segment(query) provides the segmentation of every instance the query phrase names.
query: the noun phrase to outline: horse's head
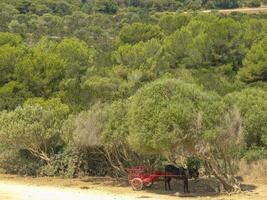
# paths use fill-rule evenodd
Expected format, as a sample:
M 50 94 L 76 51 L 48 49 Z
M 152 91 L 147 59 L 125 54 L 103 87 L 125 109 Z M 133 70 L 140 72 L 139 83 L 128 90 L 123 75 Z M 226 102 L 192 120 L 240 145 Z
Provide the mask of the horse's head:
M 199 173 L 198 168 L 194 167 L 188 169 L 190 179 L 191 178 L 195 178 L 193 179 L 197 180 L 199 176 Z

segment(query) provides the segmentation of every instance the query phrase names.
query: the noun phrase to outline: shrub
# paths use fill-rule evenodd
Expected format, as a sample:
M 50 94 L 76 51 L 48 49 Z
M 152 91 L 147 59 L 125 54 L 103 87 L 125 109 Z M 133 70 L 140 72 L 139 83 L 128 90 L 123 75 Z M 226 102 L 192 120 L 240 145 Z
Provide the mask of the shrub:
M 230 93 L 224 97 L 227 102 L 235 103 L 238 107 L 242 118 L 243 134 L 246 149 L 249 149 L 254 146 L 257 147 L 261 147 L 266 148 L 267 144 L 267 131 L 266 127 L 267 115 L 267 95 L 265 89 L 255 88 L 250 88 L 242 90 L 239 92 Z
M 104 176 L 107 174 L 108 168 L 106 160 L 103 154 L 97 151 L 93 148 L 79 148 L 73 145 L 68 145 L 63 151 L 53 156 L 49 165 L 43 166 L 40 170 L 40 175 L 45 176 L 61 176 L 70 178 L 84 176 Z
M 246 151 L 244 155 L 245 160 L 250 163 L 253 161 L 264 159 L 267 159 L 267 149 L 263 147 L 255 147 L 253 148 L 252 148 Z
M 35 100 L 30 100 L 22 107 L 17 107 L 14 111 L 8 112 L 4 111 L 0 113 L 0 139 L 2 144 L 8 145 L 18 150 L 26 150 L 38 158 L 48 163 L 50 160 L 49 155 L 56 152 L 64 143 L 62 136 L 62 124 L 68 113 L 68 106 L 60 103 L 59 99 L 54 99 L 47 101 L 40 99 L 33 99 Z
M 180 80 L 170 79 L 163 79 L 151 83 L 140 89 L 129 101 L 128 121 L 129 129 L 128 141 L 131 147 L 137 152 L 146 155 L 152 155 L 159 154 L 165 156 L 172 154 L 197 156 L 206 161 L 208 170 L 223 184 L 225 189 L 229 191 L 239 191 L 240 187 L 233 175 L 236 171 L 236 162 L 238 155 L 240 144 L 240 118 L 238 110 L 232 105 L 227 105 L 217 94 L 205 92 L 197 85 L 186 83 Z M 188 163 L 193 165 L 193 162 Z
M 261 0 L 249 0 L 245 2 L 245 6 L 252 7 L 260 7 L 261 5 Z
M 30 152 L 26 150 L 22 150 L 8 149 L 9 150 L 2 151 L 0 154 L 0 169 L 3 169 L 5 173 L 15 174 L 32 176 L 36 176 L 40 173 L 40 169 L 44 164 L 44 163 L 32 156 Z

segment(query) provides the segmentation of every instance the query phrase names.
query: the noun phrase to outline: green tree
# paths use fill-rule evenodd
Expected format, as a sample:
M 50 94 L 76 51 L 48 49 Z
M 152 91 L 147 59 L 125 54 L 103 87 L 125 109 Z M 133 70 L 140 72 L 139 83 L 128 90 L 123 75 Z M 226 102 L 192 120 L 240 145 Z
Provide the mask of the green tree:
M 58 90 L 60 81 L 64 78 L 64 71 L 66 68 L 66 62 L 57 54 L 56 54 L 54 50 L 56 46 L 56 43 L 50 41 L 46 38 L 43 38 L 36 46 L 29 50 L 27 54 L 22 57 L 16 64 L 15 74 L 17 79 L 27 85 L 33 93 L 37 96 L 49 97 L 52 94 Z
M 6 32 L 2 32 L 4 33 L 0 33 L 0 46 L 8 44 L 11 46 L 19 46 L 17 45 L 21 44 L 22 40 L 20 36 L 10 33 Z
M 134 24 L 124 26 L 121 30 L 119 34 L 119 37 L 121 41 L 125 43 L 134 44 L 142 41 L 145 42 L 153 38 L 159 39 L 162 38 L 163 35 L 161 31 L 159 26 L 155 25 L 138 23 L 132 23 Z
M 56 38 L 60 38 L 61 35 L 64 30 L 64 26 L 63 19 L 62 17 L 53 15 L 49 13 L 48 13 L 41 16 L 36 20 L 35 25 L 36 28 L 35 28 L 34 32 L 38 37 L 39 38 L 43 36 L 48 36 L 46 35 Z
M 128 134 L 127 113 L 127 102 L 122 100 L 121 100 L 113 102 L 107 109 L 106 112 L 106 119 L 104 124 L 103 131 L 101 136 L 101 140 L 102 144 L 108 148 L 114 149 L 123 145 L 126 145 L 127 141 L 125 139 Z
M 81 87 L 82 80 L 82 76 L 84 76 L 89 68 L 92 68 L 93 62 L 93 58 L 94 54 L 92 50 L 88 46 L 85 42 L 72 38 L 62 40 L 56 47 L 56 52 L 62 59 L 66 63 L 66 67 L 64 70 L 64 77 L 60 83 L 60 90 L 63 96 L 62 97 L 68 104 L 77 107 L 84 97 Z
M 187 2 L 186 6 L 188 9 L 197 10 L 198 10 L 202 8 L 202 6 L 203 0 L 190 0 L 188 1 Z
M 245 54 L 245 51 L 243 39 L 243 31 L 240 23 L 230 18 L 226 18 L 217 21 L 211 25 L 207 31 L 208 32 L 207 37 L 210 48 L 211 59 L 212 65 L 227 64 L 232 64 L 233 70 L 237 71 L 242 65 L 242 60 Z
M 169 34 L 173 33 L 177 30 L 180 29 L 185 26 L 190 22 L 191 16 L 192 15 L 185 13 L 187 14 L 182 14 L 168 15 L 164 15 L 160 18 L 159 25 L 164 32 L 164 33 Z
M 219 8 L 224 9 L 235 8 L 239 7 L 239 0 L 208 0 L 207 3 L 206 3 L 209 8 Z
M 123 45 L 118 48 L 118 50 L 114 51 L 112 56 L 116 63 L 127 67 L 136 68 L 142 68 L 140 67 L 146 68 L 150 68 L 153 63 L 154 58 L 158 56 L 161 51 L 161 46 L 159 40 L 153 39 L 147 42 L 141 42 L 134 45 Z
M 117 12 L 118 8 L 118 6 L 116 2 L 115 1 L 105 0 L 96 0 L 95 3 L 95 10 L 99 12 L 110 14 L 115 14 Z
M 18 81 L 11 81 L 0 87 L 0 111 L 5 110 L 12 110 L 16 108 L 17 106 L 22 105 L 22 104 L 26 99 L 31 97 L 33 96 L 25 84 L 17 82 Z
M 0 86 L 12 80 L 14 80 L 14 71 L 17 60 L 18 60 L 22 53 L 21 49 L 18 47 L 13 47 L 8 44 L 6 45 L 0 46 Z
M 267 131 L 266 127 L 267 113 L 267 95 L 266 90 L 257 88 L 248 88 L 237 92 L 231 93 L 226 95 L 225 99 L 229 102 L 233 102 L 237 105 L 240 110 L 241 115 L 243 120 L 242 122 L 244 135 L 245 147 L 248 149 L 255 147 L 262 147 L 267 148 Z
M 190 131 L 197 117 L 199 110 L 197 108 L 201 109 L 201 104 L 208 100 L 208 96 L 197 86 L 192 84 L 188 84 L 178 80 L 160 80 L 149 84 L 140 89 L 131 99 L 131 103 L 129 105 L 129 110 L 130 144 L 141 153 L 158 153 L 162 154 L 165 152 L 172 152 L 171 148 L 179 141 L 183 138 L 189 137 L 194 134 Z
M 88 46 L 86 43 L 80 40 L 73 38 L 69 38 L 63 40 L 57 45 L 56 50 L 58 53 L 65 61 L 68 66 L 67 71 L 66 73 L 67 77 L 75 77 L 80 76 L 86 72 L 87 68 L 92 66 L 93 62 L 93 56 L 94 56 L 93 52 Z
M 128 107 L 127 101 L 123 100 L 118 100 L 120 101 L 115 101 L 108 107 L 106 109 L 105 119 L 102 133 L 100 137 L 101 144 L 104 146 L 106 157 L 108 161 L 114 170 L 116 175 L 127 175 L 126 167 L 128 167 L 130 162 L 132 162 L 135 156 L 132 150 L 129 146 L 127 139 L 126 139 L 129 133 L 127 118 Z M 139 161 L 140 163 L 140 158 Z
M 12 146 L 13 148 L 20 149 L 24 149 L 30 152 L 37 157 L 42 160 L 48 163 L 50 162 L 49 154 L 56 151 L 55 150 L 58 145 L 62 145 L 62 141 L 61 137 L 62 133 L 61 128 L 63 121 L 68 113 L 68 106 L 60 104 L 59 100 L 51 100 L 51 101 L 40 103 L 28 103 L 21 107 L 16 108 L 14 111 L 9 112 L 3 111 L 0 115 L 0 119 L 1 123 L 0 132 L 1 143 Z
M 6 2 L 4 3 L 0 2 L 0 31 L 5 32 L 3 31 L 8 31 L 8 26 L 11 21 L 15 19 L 15 18 L 18 13 L 18 12 L 14 6 L 13 8 L 13 6 L 6 3 Z
M 264 39 L 253 45 L 247 54 L 244 61 L 244 67 L 239 70 L 238 75 L 240 79 L 241 80 L 250 83 L 250 82 L 261 81 L 267 81 L 267 38 L 264 38 Z
M 238 112 L 235 108 L 226 104 L 215 93 L 206 93 L 197 85 L 185 83 L 179 80 L 169 79 L 163 79 L 151 83 L 138 90 L 136 94 L 130 98 L 128 116 L 129 131 L 128 142 L 135 151 L 145 154 L 154 154 L 169 155 L 173 153 L 185 155 L 196 155 L 204 159 L 207 163 L 210 172 L 223 183 L 225 189 L 231 191 L 240 189 L 237 181 L 234 177 L 234 166 L 239 148 L 240 140 L 240 120 Z M 221 139 L 224 138 L 224 143 Z
M 165 39 L 163 46 L 164 52 L 166 58 L 165 59 L 169 66 L 173 68 L 186 65 L 186 60 L 188 56 L 188 52 L 191 48 L 193 37 L 191 32 L 185 28 L 180 29 L 182 30 L 178 30 L 174 33 Z

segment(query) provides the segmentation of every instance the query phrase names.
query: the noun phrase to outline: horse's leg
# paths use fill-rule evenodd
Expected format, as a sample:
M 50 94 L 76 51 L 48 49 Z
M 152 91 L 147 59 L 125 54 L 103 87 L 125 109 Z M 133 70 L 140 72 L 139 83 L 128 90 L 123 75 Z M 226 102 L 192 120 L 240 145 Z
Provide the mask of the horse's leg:
M 170 192 L 172 190 L 170 184 L 171 181 L 171 177 L 169 177 L 167 181 Z
M 167 191 L 167 179 L 166 174 L 164 178 L 165 186 L 165 191 Z
M 184 191 L 185 193 L 189 193 L 188 183 L 188 179 L 186 177 L 184 180 Z

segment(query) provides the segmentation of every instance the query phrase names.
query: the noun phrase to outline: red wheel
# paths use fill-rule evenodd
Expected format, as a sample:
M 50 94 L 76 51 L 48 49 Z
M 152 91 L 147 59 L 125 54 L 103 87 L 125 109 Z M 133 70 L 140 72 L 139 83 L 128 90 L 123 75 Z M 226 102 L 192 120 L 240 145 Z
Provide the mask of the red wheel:
M 135 178 L 131 180 L 131 185 L 133 189 L 133 190 L 138 191 L 142 190 L 143 188 L 143 182 L 141 178 Z

